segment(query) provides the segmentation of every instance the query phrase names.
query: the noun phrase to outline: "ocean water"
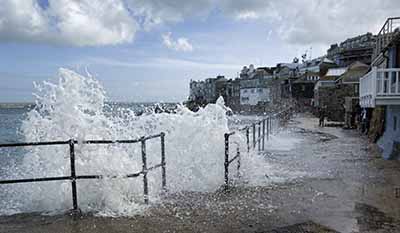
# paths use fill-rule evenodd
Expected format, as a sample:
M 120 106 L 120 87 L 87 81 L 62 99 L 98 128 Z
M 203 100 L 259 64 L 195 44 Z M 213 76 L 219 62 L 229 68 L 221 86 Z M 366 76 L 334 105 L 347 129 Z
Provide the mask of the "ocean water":
M 29 104 L 27 104 L 22 106 L 16 107 L 0 107 L 0 143 L 6 143 L 13 142 L 21 140 L 21 135 L 18 134 L 18 131 L 27 112 L 30 111 L 31 107 Z
M 244 122 L 249 122 L 248 117 L 244 118 L 235 115 L 230 117 L 225 114 L 228 110 L 221 97 L 215 104 L 210 104 L 197 112 L 193 112 L 181 105 L 167 104 L 157 108 L 167 108 L 166 112 L 156 111 L 155 104 L 122 104 L 108 103 L 106 92 L 99 82 L 91 77 L 84 76 L 67 69 L 60 69 L 57 80 L 38 84 L 35 91 L 36 101 L 35 107 L 10 108 L 0 108 L 0 143 L 50 141 L 75 139 L 79 141 L 86 140 L 107 140 L 136 139 L 142 136 L 166 132 L 167 189 L 171 192 L 213 192 L 220 188 L 224 181 L 224 134 Z M 142 169 L 140 144 L 91 145 L 78 143 L 75 149 L 77 175 L 103 175 L 107 178 L 100 180 L 78 180 L 77 184 L 79 208 L 84 212 L 105 216 L 128 216 L 144 213 L 146 207 L 143 203 L 143 188 L 142 179 L 107 179 L 108 176 L 136 173 Z M 62 213 L 72 208 L 71 187 L 69 180 L 48 182 L 1 185 L 0 200 L 0 215 L 8 215 L 17 213 L 38 212 L 53 214 Z M 0 179 L 15 179 L 60 176 L 68 176 L 70 172 L 69 151 L 66 145 L 0 149 Z M 255 153 L 246 153 L 245 135 L 237 133 L 230 138 L 232 147 L 238 147 L 241 153 L 241 180 L 248 185 L 264 185 L 270 182 L 264 174 L 272 169 L 266 161 Z M 149 196 L 151 204 L 163 201 L 160 197 L 162 193 L 160 171 L 149 172 Z M 146 142 L 146 150 L 149 167 L 160 162 L 160 141 L 156 139 Z M 279 142 L 288 139 L 276 137 Z M 231 175 L 235 168 L 231 166 Z M 291 146 L 286 143 L 285 148 Z
M 17 107 L 0 107 L 0 143 L 9 143 L 21 141 L 23 138 L 19 131 L 21 125 L 26 115 L 31 109 L 31 105 L 25 104 L 27 105 L 20 105 Z M 24 152 L 22 149 L 10 149 L 6 150 L 0 149 L 0 177 L 5 177 L 7 173 L 7 168 L 12 164 L 14 164 L 21 160 Z
M 34 109 L 35 105 L 31 103 L 18 103 L 14 104 L 0 104 L 0 144 L 22 142 L 26 142 L 23 132 L 21 132 L 21 127 L 24 121 L 28 117 L 28 113 Z M 137 115 L 145 113 L 150 114 L 157 106 L 166 109 L 174 109 L 177 103 L 119 103 L 107 102 L 104 107 L 104 114 L 111 116 L 116 116 L 121 113 L 117 110 L 122 109 L 132 111 Z M 28 152 L 23 148 L 15 148 L 11 149 L 0 149 L 1 154 L 0 155 L 0 177 L 5 177 L 9 166 L 16 163 L 22 159 L 22 158 Z
M 24 119 L 26 119 L 27 115 L 35 106 L 34 104 L 30 103 L 2 104 L 0 102 L 0 144 L 5 143 L 21 142 L 24 138 L 20 131 L 21 125 Z M 153 112 L 158 106 L 169 111 L 176 107 L 177 103 L 157 103 L 153 102 L 137 103 L 130 103 L 110 102 L 106 102 L 104 108 L 104 113 L 113 116 L 119 114 L 118 109 L 124 109 L 132 111 L 137 115 Z

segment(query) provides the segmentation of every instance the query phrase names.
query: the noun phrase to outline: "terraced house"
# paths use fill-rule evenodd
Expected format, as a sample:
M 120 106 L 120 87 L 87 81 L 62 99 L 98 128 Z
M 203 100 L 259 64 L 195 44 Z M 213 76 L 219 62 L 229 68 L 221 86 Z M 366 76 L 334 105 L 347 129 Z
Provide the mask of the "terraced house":
M 371 71 L 360 79 L 360 103 L 361 107 L 366 109 L 372 113 L 371 122 L 371 127 L 369 135 L 372 139 L 376 140 L 383 153 L 384 159 L 398 159 L 400 154 L 400 63 L 400 16 L 393 18 L 388 18 L 377 35 L 377 42 L 374 51 Z

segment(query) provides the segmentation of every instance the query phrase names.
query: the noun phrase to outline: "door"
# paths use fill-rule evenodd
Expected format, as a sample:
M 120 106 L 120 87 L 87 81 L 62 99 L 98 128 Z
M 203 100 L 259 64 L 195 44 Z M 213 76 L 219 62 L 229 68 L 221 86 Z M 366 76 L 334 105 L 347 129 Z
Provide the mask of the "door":
M 400 68 L 400 45 L 399 43 L 396 47 L 396 51 L 394 68 Z

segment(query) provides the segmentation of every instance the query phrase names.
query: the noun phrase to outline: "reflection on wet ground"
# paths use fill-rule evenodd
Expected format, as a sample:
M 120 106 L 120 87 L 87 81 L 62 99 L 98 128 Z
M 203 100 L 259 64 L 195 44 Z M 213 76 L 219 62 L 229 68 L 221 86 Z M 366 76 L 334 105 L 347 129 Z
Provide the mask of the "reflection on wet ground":
M 218 191 L 214 193 L 196 193 L 188 192 L 166 196 L 162 203 L 150 207 L 144 215 L 127 218 L 106 218 L 90 216 L 83 216 L 75 219 L 71 216 L 45 216 L 30 214 L 0 217 L 0 232 L 147 232 L 355 232 L 400 232 L 400 163 L 396 161 L 384 161 L 378 154 L 375 146 L 369 144 L 354 131 L 330 127 L 318 128 L 317 119 L 300 117 L 289 123 L 289 135 L 304 139 L 291 150 L 272 150 L 262 155 L 271 165 L 271 171 L 265 171 L 271 181 L 270 185 L 255 187 L 239 185 L 228 192 Z
M 388 216 L 377 208 L 363 203 L 356 203 L 355 206 L 355 212 L 358 216 L 356 217 L 360 232 L 375 231 L 389 231 L 396 232 L 396 223 L 395 223 L 393 218 Z

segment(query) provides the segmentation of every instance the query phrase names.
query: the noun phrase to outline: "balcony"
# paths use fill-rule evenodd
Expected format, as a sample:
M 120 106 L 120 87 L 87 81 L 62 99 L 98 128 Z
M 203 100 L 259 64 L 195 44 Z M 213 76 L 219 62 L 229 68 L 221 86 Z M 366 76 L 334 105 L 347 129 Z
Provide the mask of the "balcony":
M 373 54 L 373 59 L 377 58 L 381 53 L 382 52 L 384 52 L 391 43 L 393 39 L 400 36 L 400 17 L 395 17 L 391 18 L 388 18 L 383 26 L 377 35 L 377 39 L 375 48 Z
M 389 105 L 400 105 L 400 68 L 396 68 L 378 69 L 373 66 L 372 70 L 360 79 L 360 106 L 364 108 L 372 108 L 376 106 Z

